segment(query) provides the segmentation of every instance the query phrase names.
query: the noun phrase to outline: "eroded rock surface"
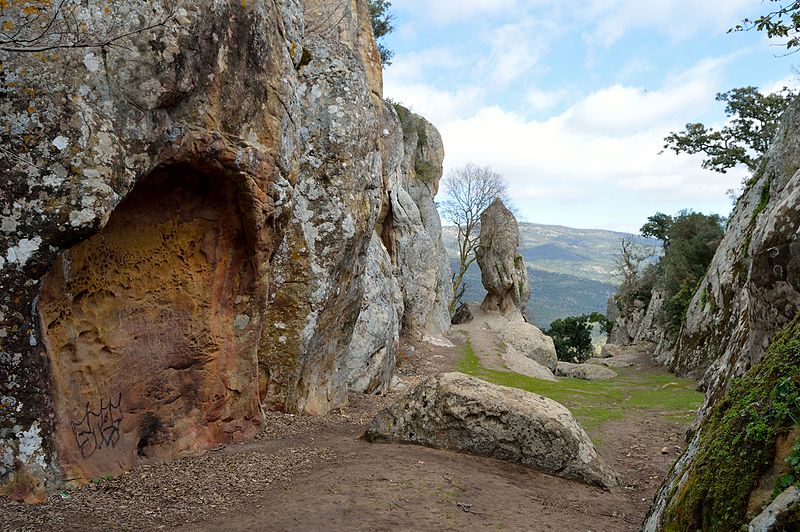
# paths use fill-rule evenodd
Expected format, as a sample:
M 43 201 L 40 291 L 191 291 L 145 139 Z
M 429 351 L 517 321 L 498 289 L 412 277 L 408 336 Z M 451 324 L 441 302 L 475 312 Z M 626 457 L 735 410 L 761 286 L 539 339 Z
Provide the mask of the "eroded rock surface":
M 800 115 L 796 102 L 785 112 L 782 124 L 764 162 L 737 203 L 727 225 L 726 233 L 702 282 L 689 307 L 685 323 L 672 349 L 659 349 L 658 358 L 678 373 L 701 376 L 707 392 L 692 445 L 680 459 L 655 501 L 646 525 L 646 530 L 656 530 L 673 523 L 694 523 L 690 509 L 705 504 L 703 515 L 713 529 L 724 519 L 737 524 L 746 524 L 742 501 L 747 501 L 756 484 L 761 466 L 776 456 L 774 436 L 784 430 L 779 419 L 769 418 L 771 408 L 757 412 L 758 430 L 770 438 L 770 442 L 757 442 L 747 450 L 748 458 L 727 471 L 726 480 L 715 485 L 701 474 L 709 468 L 708 463 L 726 455 L 716 449 L 721 446 L 738 451 L 751 442 L 737 435 L 753 433 L 745 427 L 725 433 L 726 427 L 734 427 L 751 418 L 738 410 L 734 398 L 746 395 L 753 408 L 766 407 L 792 391 L 772 389 L 781 382 L 796 383 L 796 362 L 772 365 L 789 356 L 796 357 L 795 348 L 786 349 L 785 334 L 797 337 L 796 320 L 783 336 L 775 335 L 796 317 L 800 296 L 800 285 L 798 281 L 800 213 Z M 708 494 L 728 490 L 723 500 L 736 500 L 736 508 L 718 506 Z M 764 355 L 772 342 L 774 353 L 770 362 Z M 766 456 L 755 458 L 764 449 L 770 450 Z M 738 382 L 749 382 L 745 390 Z M 730 416 L 719 422 L 729 409 Z
M 505 315 L 511 315 L 519 313 L 524 317 L 531 292 L 531 285 L 523 257 L 518 253 L 519 241 L 519 229 L 516 219 L 498 197 L 481 215 L 480 241 L 476 251 L 476 256 L 481 272 L 482 282 L 488 293 L 480 307 L 486 312 L 498 312 Z
M 86 479 L 132 468 L 140 458 L 163 458 L 249 437 L 259 427 L 262 407 L 321 414 L 346 402 L 348 388 L 369 392 L 384 391 L 391 380 L 399 335 L 443 334 L 448 328 L 449 271 L 434 203 L 443 157 L 441 138 L 431 124 L 416 116 L 410 130 L 382 99 L 381 67 L 365 0 L 246 2 L 219 0 L 112 4 L 91 0 L 67 5 L 92 35 L 120 36 L 117 46 L 55 49 L 36 54 L 0 52 L 4 74 L 0 107 L 0 171 L 10 183 L 0 193 L 0 453 L 0 490 L 22 500 L 39 500 L 56 478 Z M 36 31 L 46 15 L 26 27 L 33 15 L 21 2 L 2 10 L 0 21 Z
M 365 436 L 370 442 L 414 443 L 517 462 L 563 477 L 608 488 L 618 485 L 617 476 L 598 455 L 589 438 L 569 411 L 561 405 L 549 399 L 520 390 L 498 386 L 458 373 L 447 373 L 428 378 L 414 389 L 411 393 L 377 415 L 370 425 Z

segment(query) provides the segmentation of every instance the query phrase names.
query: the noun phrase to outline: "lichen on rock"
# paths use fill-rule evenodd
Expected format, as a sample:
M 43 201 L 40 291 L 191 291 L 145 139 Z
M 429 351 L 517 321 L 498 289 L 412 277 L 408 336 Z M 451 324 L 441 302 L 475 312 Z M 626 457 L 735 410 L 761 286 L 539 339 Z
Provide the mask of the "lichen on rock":
M 365 0 L 326 1 L 343 16 L 332 18 L 326 31 L 314 31 L 316 2 L 159 1 L 111 5 L 93 0 L 69 4 L 90 35 L 118 32 L 117 46 L 58 47 L 37 53 L 1 52 L 0 171 L 10 182 L 0 193 L 0 422 L 0 483 L 11 497 L 33 501 L 66 477 L 85 480 L 134 467 L 141 458 L 164 458 L 250 437 L 259 426 L 263 407 L 320 414 L 345 403 L 349 386 L 362 391 L 383 391 L 391 380 L 400 333 L 417 338 L 436 327 L 449 273 L 434 203 L 443 152 L 439 135 L 426 121 L 425 140 L 404 138 L 399 121 L 383 106 L 380 63 Z M 430 286 L 413 286 L 413 255 L 426 254 Z M 399 229 L 393 206 L 402 192 L 416 218 Z M 414 180 L 417 160 L 434 169 L 422 187 Z M 25 15 L 16 3 L 1 15 L 18 23 Z

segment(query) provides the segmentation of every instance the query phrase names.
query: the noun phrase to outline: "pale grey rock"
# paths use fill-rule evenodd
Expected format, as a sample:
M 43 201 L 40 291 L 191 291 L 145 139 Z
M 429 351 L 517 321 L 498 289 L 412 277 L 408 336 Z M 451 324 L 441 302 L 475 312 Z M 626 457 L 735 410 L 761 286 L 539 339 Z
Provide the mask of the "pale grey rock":
M 776 526 L 782 514 L 788 510 L 797 508 L 800 503 L 800 488 L 796 486 L 791 486 L 775 498 L 759 515 L 752 519 L 748 526 L 748 532 L 777 532 L 779 529 Z M 780 530 L 786 530 L 782 528 Z
M 519 241 L 519 229 L 516 219 L 498 197 L 480 216 L 480 239 L 475 255 L 481 271 L 482 282 L 488 293 L 480 307 L 486 312 L 498 312 L 505 315 L 520 314 L 524 317 L 531 292 L 531 285 L 523 257 L 518 253 Z
M 558 361 L 557 365 L 554 372 L 557 376 L 568 377 L 590 381 L 605 380 L 611 379 L 617 376 L 617 373 L 607 367 L 594 364 L 578 364 L 562 361 Z
M 403 310 L 402 295 L 393 271 L 391 258 L 377 234 L 373 232 L 366 257 L 365 288 L 362 306 L 344 362 L 348 373 L 348 386 L 350 390 L 368 393 L 380 393 L 385 392 L 394 372 Z
M 687 318 L 675 347 L 660 353 L 659 359 L 681 375 L 699 376 L 706 391 L 706 399 L 695 425 L 698 433 L 703 431 L 703 419 L 710 408 L 724 393 L 731 381 L 762 359 L 772 338 L 795 316 L 800 305 L 800 279 L 797 273 L 800 262 L 800 171 L 800 109 L 796 101 L 785 111 L 782 123 L 762 166 L 737 202 L 727 224 L 726 233 L 715 254 L 707 273 L 689 306 Z M 653 505 L 645 530 L 659 530 L 664 509 L 682 482 L 682 472 L 678 469 L 663 485 Z M 683 470 L 693 461 L 696 451 L 691 446 L 679 461 Z
M 498 341 L 507 345 L 528 358 L 552 371 L 555 367 L 557 362 L 557 356 L 553 340 L 532 324 L 525 322 L 519 312 L 504 315 L 496 312 L 486 312 L 479 306 L 475 304 L 469 304 L 469 309 L 474 318 L 471 327 L 481 327 L 494 333 Z
M 614 368 L 619 368 L 630 367 L 634 365 L 631 361 L 629 361 L 624 357 L 611 357 L 607 358 L 590 358 L 585 363 L 601 365 Z
M 533 378 L 549 381 L 557 381 L 552 371 L 546 367 L 525 356 L 512 346 L 507 346 L 505 351 L 501 355 L 502 361 L 510 371 Z
M 527 357 L 551 370 L 555 368 L 557 357 L 553 340 L 532 324 L 525 322 L 520 322 L 509 321 L 499 327 L 499 338 L 504 342 L 518 351 Z
M 441 137 L 436 129 L 423 118 L 398 105 L 386 104 L 384 113 L 385 123 L 391 126 L 389 135 L 402 141 L 384 142 L 384 172 L 388 190 L 387 213 L 382 226 L 393 243 L 400 285 L 404 298 L 405 312 L 403 322 L 405 335 L 419 339 L 424 335 L 441 336 L 450 329 L 449 303 L 452 298 L 451 274 L 446 252 L 443 244 L 441 223 L 434 201 L 442 174 L 444 151 Z
M 411 393 L 377 415 L 370 425 L 365 435 L 369 442 L 413 443 L 518 462 L 558 476 L 608 488 L 618 486 L 618 477 L 599 456 L 590 439 L 569 411 L 557 402 L 529 392 L 495 385 L 458 373 L 448 373 L 430 377 L 417 386 Z
M 367 250 L 377 218 L 381 191 L 381 155 L 378 143 L 381 110 L 374 107 L 364 67 L 357 57 L 347 46 L 312 36 L 303 43 L 313 59 L 300 70 L 299 92 L 302 104 L 299 144 L 303 148 L 294 195 L 285 207 L 290 214 L 284 237 L 272 261 L 275 272 L 266 309 L 259 364 L 266 379 L 265 403 L 270 407 L 303 413 L 321 414 L 346 402 L 348 374 L 344 369 L 345 357 L 362 304 Z M 285 364 L 287 353 L 291 353 L 295 364 Z

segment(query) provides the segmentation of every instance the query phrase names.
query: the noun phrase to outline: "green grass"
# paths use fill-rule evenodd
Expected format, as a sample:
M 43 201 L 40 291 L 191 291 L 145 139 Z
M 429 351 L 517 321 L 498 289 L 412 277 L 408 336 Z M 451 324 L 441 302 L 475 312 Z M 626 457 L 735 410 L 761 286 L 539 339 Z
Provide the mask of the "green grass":
M 462 349 L 462 356 L 457 365 L 457 370 L 495 384 L 516 388 L 539 394 L 559 402 L 568 408 L 592 437 L 597 439 L 605 423 L 624 419 L 628 416 L 644 413 L 664 417 L 668 422 L 690 422 L 703 401 L 703 394 L 695 390 L 694 381 L 679 378 L 667 372 L 639 371 L 634 368 L 613 368 L 619 375 L 613 379 L 602 381 L 588 381 L 570 378 L 558 378 L 557 382 L 539 380 L 508 371 L 498 371 L 483 368 L 468 339 Z

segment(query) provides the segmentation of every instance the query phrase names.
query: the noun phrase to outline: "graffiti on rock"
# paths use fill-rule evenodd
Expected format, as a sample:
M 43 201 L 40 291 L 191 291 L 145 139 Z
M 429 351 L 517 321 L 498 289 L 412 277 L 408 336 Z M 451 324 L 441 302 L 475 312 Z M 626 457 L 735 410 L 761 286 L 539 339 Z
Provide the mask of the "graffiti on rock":
M 122 394 L 120 393 L 115 404 L 109 397 L 108 401 L 101 399 L 98 411 L 93 411 L 90 407 L 90 402 L 86 404 L 84 416 L 79 423 L 72 422 L 72 426 L 81 455 L 85 459 L 91 457 L 95 452 L 104 448 L 115 447 L 120 438 L 120 430 L 122 419 L 121 402 Z

